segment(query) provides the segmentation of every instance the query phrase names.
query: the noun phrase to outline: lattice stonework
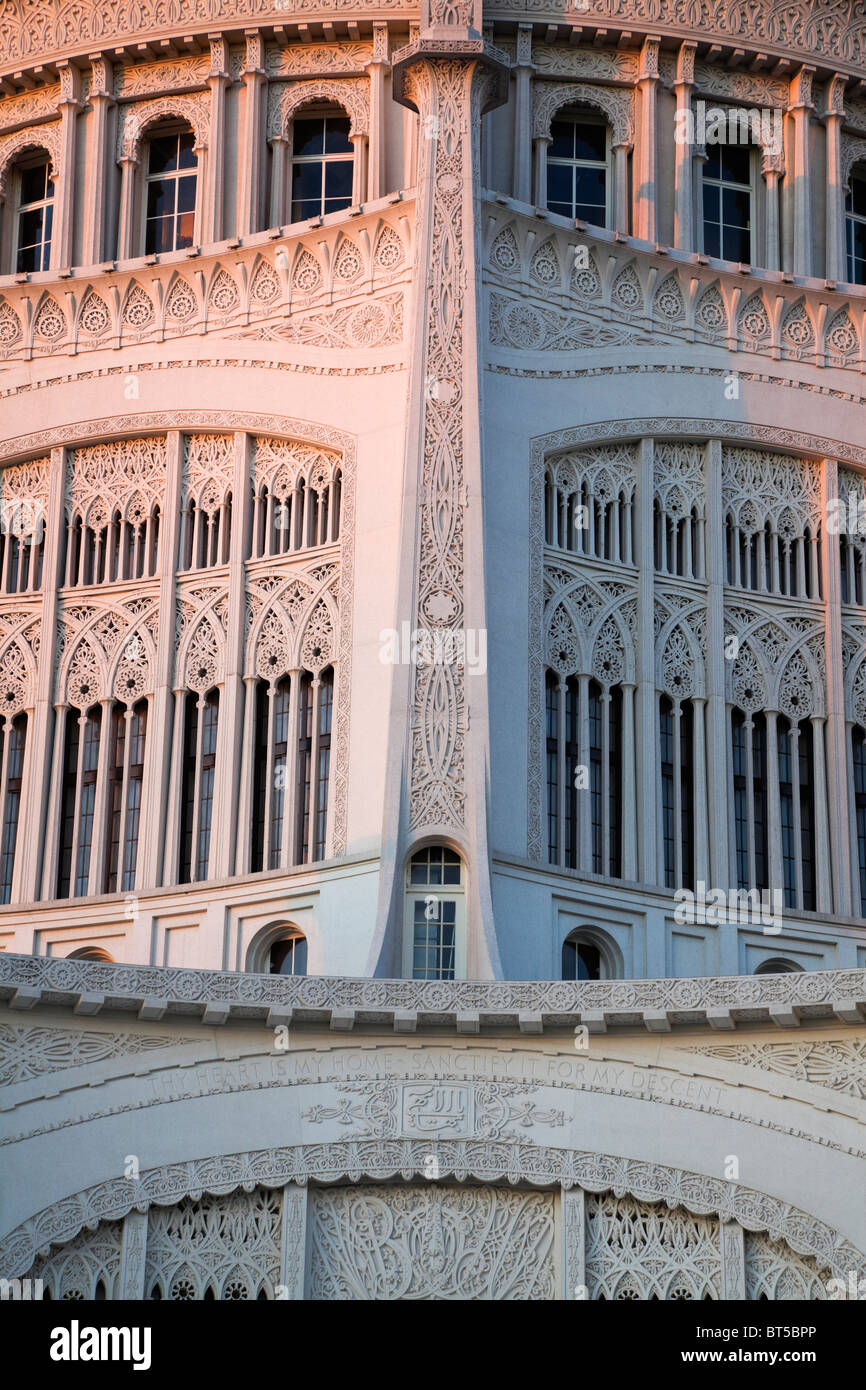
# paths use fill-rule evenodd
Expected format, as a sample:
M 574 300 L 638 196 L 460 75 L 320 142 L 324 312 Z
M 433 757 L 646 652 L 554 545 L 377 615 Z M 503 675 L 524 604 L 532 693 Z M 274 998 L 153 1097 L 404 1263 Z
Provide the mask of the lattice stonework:
M 759 1233 L 747 1232 L 745 1238 L 745 1264 L 747 1299 L 752 1300 L 784 1301 L 797 1300 L 813 1301 L 828 1299 L 827 1283 L 819 1274 L 816 1263 L 812 1258 L 796 1254 L 783 1241 L 773 1241 L 766 1232 Z
M 378 1187 L 365 1189 L 344 1188 L 315 1190 L 311 1195 L 312 1257 L 310 1298 L 316 1300 L 542 1300 L 555 1298 L 554 1249 L 554 1200 L 552 1194 L 515 1192 L 489 1187 Z
M 280 1192 L 258 1189 L 251 1193 L 237 1192 L 229 1196 L 204 1195 L 197 1201 L 188 1198 L 171 1208 L 152 1207 L 149 1214 L 144 1296 L 175 1300 L 202 1300 L 206 1295 L 221 1300 L 251 1300 L 261 1296 L 272 1300 L 279 1282 L 281 1203 Z
M 90 1301 L 100 1296 L 110 1300 L 114 1297 L 120 1268 L 122 1222 L 100 1223 L 95 1231 L 82 1231 L 75 1239 L 43 1258 L 37 1259 L 27 1276 L 32 1280 L 43 1280 L 43 1296 L 55 1300 Z
M 590 1299 L 615 1300 L 690 1300 L 721 1298 L 721 1262 L 718 1218 L 693 1215 L 681 1208 L 672 1211 L 664 1207 L 606 1194 L 587 1198 L 587 1285 Z
M 166 444 L 164 436 L 116 441 L 71 451 L 67 471 L 66 509 L 68 518 L 77 512 L 85 523 L 95 528 L 105 525 L 115 509 L 120 508 L 124 518 L 134 522 L 148 514 L 154 504 L 160 504 L 164 493 L 166 462 Z

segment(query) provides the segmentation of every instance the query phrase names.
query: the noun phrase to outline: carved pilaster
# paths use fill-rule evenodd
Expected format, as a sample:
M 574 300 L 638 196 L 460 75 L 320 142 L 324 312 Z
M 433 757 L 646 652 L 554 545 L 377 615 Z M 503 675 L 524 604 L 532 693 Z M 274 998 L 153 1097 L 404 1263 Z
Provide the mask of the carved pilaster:
M 60 145 L 61 149 L 60 168 L 55 191 L 51 255 L 51 269 L 56 270 L 71 266 L 73 259 L 73 195 L 76 185 L 76 133 L 77 117 L 81 107 L 80 95 L 81 77 L 78 69 L 68 63 L 59 64 L 61 81 L 61 94 L 58 106 L 61 119 Z
M 585 1300 L 588 1296 L 586 1281 L 586 1247 L 585 1192 L 578 1186 L 562 1190 L 561 1197 L 562 1296 L 564 1300 Z
M 225 91 L 230 83 L 228 42 L 221 34 L 210 35 L 210 70 L 207 78 L 211 94 L 209 147 L 206 158 L 203 201 L 200 199 L 200 241 L 207 244 L 223 239 L 224 170 L 225 162 Z
M 722 1299 L 728 1301 L 742 1301 L 746 1299 L 744 1236 L 744 1229 L 737 1221 L 729 1221 L 720 1225 Z
M 514 138 L 513 167 L 513 195 L 522 202 L 529 203 L 532 197 L 532 94 L 531 87 L 533 67 L 532 62 L 532 24 L 518 25 L 517 44 L 517 62 L 515 70 Z
M 845 182 L 842 167 L 841 132 L 845 112 L 844 101 L 847 78 L 836 74 L 827 85 L 827 109 L 824 115 L 826 146 L 826 278 L 838 281 L 847 281 L 847 259 L 845 213 Z
M 385 76 L 389 67 L 388 28 L 387 23 L 377 23 L 373 25 L 374 35 L 373 61 L 366 66 L 370 84 L 369 103 L 369 142 L 366 198 L 373 200 L 383 197 L 386 191 L 386 155 L 384 115 L 385 109 Z
M 131 1210 L 124 1219 L 121 1248 L 121 1257 L 117 1296 L 119 1300 L 142 1300 L 145 1296 L 145 1275 L 148 1215 L 146 1211 Z
M 247 30 L 246 35 L 246 51 L 244 72 L 243 115 L 238 166 L 237 234 L 243 236 L 260 230 L 263 213 L 263 170 L 262 161 L 265 133 L 267 79 L 264 69 L 264 43 L 260 30 Z M 211 161 L 216 153 L 214 147 L 214 124 L 211 120 Z
M 812 255 L 809 150 L 810 118 L 813 107 L 811 99 L 812 79 L 815 69 L 804 65 L 792 81 L 789 108 L 793 121 L 793 134 L 792 185 L 790 196 L 792 200 L 793 242 L 793 274 L 810 275 Z
M 635 185 L 635 235 L 652 243 L 657 239 L 657 93 L 659 82 L 659 56 L 660 38 L 648 35 L 642 46 L 638 84 L 640 99 L 640 126 L 636 156 Z
M 91 60 L 91 87 L 88 99 L 93 112 L 91 143 L 85 170 L 84 192 L 85 224 L 82 260 L 85 265 L 97 264 L 106 259 L 105 232 L 108 220 L 107 197 L 108 184 L 109 132 L 108 125 L 110 113 L 115 104 L 112 88 L 112 65 L 103 55 L 92 55 Z
M 696 43 L 689 41 L 682 43 L 678 56 L 675 89 L 677 104 L 676 120 L 675 211 L 675 226 L 674 243 L 677 248 L 688 251 L 695 250 L 693 219 L 694 196 L 692 175 L 694 150 L 690 118 L 692 93 L 694 89 L 694 71 Z
M 307 1227 L 308 1187 L 290 1183 L 284 1187 L 282 1197 L 281 1250 L 280 1282 L 285 1292 L 284 1297 L 291 1301 L 304 1301 L 305 1295 L 307 1252 Z

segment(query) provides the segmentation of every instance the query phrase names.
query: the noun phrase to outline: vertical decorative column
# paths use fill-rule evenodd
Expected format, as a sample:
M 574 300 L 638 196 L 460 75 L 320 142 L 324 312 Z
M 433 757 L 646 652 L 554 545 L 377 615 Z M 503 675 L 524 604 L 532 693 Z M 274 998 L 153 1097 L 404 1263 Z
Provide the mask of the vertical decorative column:
M 264 43 L 260 30 L 245 30 L 246 48 L 243 76 L 243 113 L 238 169 L 237 236 L 245 236 L 260 230 L 263 213 L 263 152 L 265 140 L 265 126 L 267 79 L 264 69 Z M 208 158 L 208 166 L 221 157 L 215 146 L 212 125 L 211 146 Z
M 784 874 L 781 825 L 781 803 L 779 779 L 778 740 L 778 713 L 774 710 L 766 710 L 766 732 L 767 742 L 766 753 L 768 844 L 768 880 L 771 891 L 784 891 Z M 747 754 L 751 758 L 751 748 Z
M 791 82 L 789 111 L 793 120 L 793 155 L 790 173 L 792 178 L 793 258 L 792 270 L 795 275 L 811 275 L 812 245 L 809 157 L 810 116 L 813 109 L 811 90 L 814 67 L 804 65 Z
M 271 165 L 271 183 L 268 225 L 273 229 L 282 226 L 286 219 L 286 193 L 288 174 L 288 141 L 285 135 L 274 135 L 270 141 L 272 158 Z
M 766 208 L 763 261 L 766 269 L 777 270 L 781 268 L 780 218 L 779 209 L 779 182 L 784 170 L 782 155 L 765 152 L 762 161 L 762 171 L 765 184 Z
M 121 1242 L 121 1257 L 116 1300 L 135 1301 L 143 1300 L 145 1296 L 145 1278 L 148 1211 L 131 1210 L 124 1219 Z
M 514 107 L 512 193 L 517 200 L 529 204 L 532 197 L 532 112 L 531 108 L 532 90 L 532 24 L 519 24 L 517 32 L 517 47 L 515 72 Z
M 467 630 L 485 633 L 483 487 L 478 319 L 479 218 L 476 187 L 482 114 L 506 99 L 507 61 L 480 37 L 481 0 L 456 6 L 444 0 L 422 0 L 420 37 L 394 55 L 394 96 L 420 115 L 420 162 L 416 224 L 416 284 L 421 287 L 412 328 L 411 423 L 407 444 L 405 489 L 415 506 L 415 527 L 406 529 L 415 554 L 405 560 L 413 581 L 400 598 L 429 649 L 442 651 L 446 659 L 414 664 L 410 671 L 408 750 L 405 835 L 436 834 L 457 838 L 470 856 L 466 969 L 471 977 L 489 975 L 498 969 L 490 893 L 487 845 L 487 673 L 468 674 L 461 654 Z M 399 874 L 394 887 L 403 897 Z M 468 737 L 471 706 L 473 735 Z
M 826 149 L 826 224 L 825 236 L 826 250 L 825 275 L 828 280 L 847 281 L 847 258 L 845 204 L 845 190 L 841 159 L 841 129 L 844 118 L 844 97 L 847 78 L 837 74 L 828 82 L 826 92 L 827 108 L 824 114 Z
M 238 501 L 233 510 L 229 565 L 229 588 L 224 683 L 220 701 L 216 763 L 218 771 L 215 788 L 213 835 L 209 876 L 213 878 L 225 877 L 231 873 L 234 860 L 237 825 L 244 700 L 243 684 L 246 595 L 245 557 L 250 525 L 250 474 L 253 443 L 251 436 L 239 431 L 235 436 L 234 465 L 232 496 Z
M 224 191 L 225 139 L 225 92 L 230 83 L 228 43 L 222 35 L 213 33 L 209 36 L 210 48 L 210 68 L 207 81 L 211 92 L 210 129 L 200 221 L 200 242 L 208 244 L 224 239 L 224 214 L 223 209 Z
M 354 150 L 353 169 L 352 205 L 357 207 L 363 204 L 366 196 L 367 180 L 368 139 L 367 132 L 355 132 L 349 136 Z
M 638 608 L 636 645 L 637 671 L 637 703 L 635 730 L 637 748 L 639 873 L 641 881 L 652 884 L 658 882 L 656 794 L 659 753 L 657 731 L 655 672 L 653 511 L 654 487 L 654 440 L 644 438 L 639 445 L 636 502 L 638 521 Z
M 724 615 L 724 534 L 722 492 L 722 448 L 720 440 L 710 440 L 707 449 L 706 468 L 708 503 L 707 528 L 707 688 L 710 693 L 706 711 L 706 742 L 708 799 L 713 809 L 709 830 L 710 886 L 725 889 L 730 887 L 728 825 L 728 751 L 727 712 L 725 694 L 726 685 Z
M 641 51 L 639 75 L 637 84 L 640 97 L 640 128 L 638 137 L 635 185 L 635 236 L 651 242 L 657 241 L 657 93 L 659 82 L 659 57 L 660 37 L 647 35 Z
M 628 160 L 633 146 L 626 141 L 619 141 L 613 145 L 614 167 L 614 200 L 613 207 L 614 229 L 628 236 L 630 230 Z
M 103 55 L 95 54 L 91 56 L 91 86 L 88 101 L 93 113 L 91 140 L 84 176 L 84 195 L 85 219 L 82 261 L 84 265 L 95 265 L 106 259 L 105 232 L 107 221 L 108 180 L 111 164 L 109 157 L 109 114 L 115 103 L 112 91 L 112 65 Z
M 824 613 L 827 684 L 826 699 L 826 781 L 829 816 L 830 858 L 834 872 L 834 911 L 844 917 L 856 912 L 851 893 L 852 883 L 851 837 L 849 831 L 849 810 L 851 795 L 848 778 L 849 739 L 847 735 L 841 621 L 841 585 L 839 536 L 826 533 L 826 522 L 822 550 L 822 586 Z M 838 465 L 836 459 L 825 459 L 822 466 L 822 513 L 825 520 L 831 513 L 830 502 L 839 497 Z M 816 740 L 820 732 L 820 723 L 815 729 Z M 817 762 L 814 776 L 817 783 Z
M 634 709 L 636 688 L 633 684 L 622 682 L 622 809 L 623 824 L 622 835 L 622 875 L 625 880 L 633 881 L 638 879 L 638 841 L 635 815 L 636 803 L 636 758 Z
M 711 881 L 709 828 L 710 824 L 707 782 L 706 699 L 693 697 L 692 702 L 694 721 L 693 738 L 694 812 L 694 867 L 695 881 L 707 884 Z
M 42 611 L 35 705 L 28 722 L 26 746 L 26 775 L 22 783 L 21 823 L 16 861 L 17 884 L 12 900 L 26 902 L 53 895 L 54 856 L 49 857 L 51 820 L 44 812 L 49 802 L 55 722 L 54 707 L 58 628 L 58 591 L 63 579 L 60 569 L 66 525 L 65 506 L 67 454 L 61 447 L 51 450 L 47 514 L 44 520 L 45 542 L 42 583 Z M 43 851 L 45 862 L 45 884 L 43 880 Z M 62 737 L 58 741 L 62 753 Z
M 137 888 L 157 887 L 166 881 L 161 872 L 164 847 L 165 819 L 161 809 L 169 805 L 169 773 L 172 745 L 174 702 L 172 692 L 175 675 L 175 655 L 177 608 L 175 575 L 179 535 L 183 462 L 183 438 L 179 431 L 171 431 L 166 437 L 166 476 L 157 562 L 159 581 L 159 625 L 152 696 L 145 747 L 146 764 L 143 785 L 143 802 L 140 820 L 140 842 L 136 878 Z
M 385 77 L 389 67 L 388 23 L 376 22 L 373 26 L 373 60 L 366 67 L 370 85 L 370 120 L 366 198 L 372 201 L 381 198 L 387 191 L 385 116 Z
M 690 118 L 692 94 L 694 87 L 694 70 L 696 42 L 686 41 L 680 46 L 674 87 L 677 105 L 675 164 L 675 220 L 674 243 L 676 248 L 687 251 L 695 251 L 693 219 L 694 197 L 692 172 L 694 152 L 693 135 L 693 125 Z
M 282 1197 L 281 1248 L 280 1282 L 285 1300 L 303 1302 L 305 1295 L 306 1274 L 308 1235 L 307 1237 L 309 1191 L 308 1187 L 290 1183 L 283 1188 Z
M 552 142 L 550 135 L 541 135 L 535 137 L 533 141 L 533 159 L 534 163 L 533 194 L 532 203 L 539 208 L 547 208 L 547 151 Z
M 76 157 L 76 124 L 81 105 L 80 97 L 81 77 L 78 69 L 65 61 L 57 65 L 60 71 L 61 91 L 58 107 L 61 119 L 60 150 L 60 166 L 55 189 L 50 265 L 54 271 L 71 266 L 73 261 L 74 207 L 74 196 L 77 180 Z
M 580 1187 L 562 1188 L 561 1198 L 562 1300 L 585 1300 L 589 1296 L 586 1284 L 586 1234 L 585 1191 Z
M 729 1301 L 742 1301 L 746 1299 L 744 1228 L 735 1221 L 729 1221 L 720 1224 L 720 1237 L 722 1300 Z
M 118 161 L 121 172 L 121 186 L 116 255 L 117 261 L 125 261 L 134 255 L 134 221 L 136 172 L 140 163 L 130 152 L 124 152 Z

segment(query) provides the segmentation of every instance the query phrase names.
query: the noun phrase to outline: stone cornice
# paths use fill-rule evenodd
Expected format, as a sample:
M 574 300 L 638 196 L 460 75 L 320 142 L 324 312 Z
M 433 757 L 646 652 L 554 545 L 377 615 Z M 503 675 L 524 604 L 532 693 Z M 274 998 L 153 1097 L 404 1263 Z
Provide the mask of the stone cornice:
M 531 981 L 482 981 L 430 982 L 332 977 L 290 977 L 129 965 L 0 954 L 0 996 L 12 1009 L 26 1011 L 38 1005 L 69 1007 L 88 1016 L 106 1010 L 133 1012 L 146 1021 L 175 1015 L 197 1017 L 208 1026 L 233 1020 L 260 1020 L 273 1027 L 281 1023 L 327 1025 L 333 1032 L 350 1032 L 365 1025 L 413 1034 L 418 1028 L 435 1027 L 463 1034 L 517 1029 L 530 1034 L 585 1024 L 591 1033 L 641 1029 L 655 1033 L 680 1028 L 732 1031 L 745 1024 L 796 1027 L 803 1020 L 862 1025 L 866 1020 L 866 970 L 807 972 L 772 976 L 746 976 L 593 982 Z

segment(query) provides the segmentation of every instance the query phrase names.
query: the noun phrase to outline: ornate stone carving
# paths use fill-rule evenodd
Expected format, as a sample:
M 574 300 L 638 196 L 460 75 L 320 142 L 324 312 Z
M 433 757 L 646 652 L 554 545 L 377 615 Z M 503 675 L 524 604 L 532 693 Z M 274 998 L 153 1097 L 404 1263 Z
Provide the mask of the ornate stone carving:
M 122 63 L 117 65 L 114 72 L 113 87 L 115 96 L 127 99 L 143 95 L 160 94 L 172 94 L 197 88 L 204 89 L 208 75 L 209 61 L 206 54 L 184 55 L 165 61 L 128 64 Z
M 650 341 L 649 335 L 584 321 L 572 312 L 563 313 L 536 307 L 518 298 L 513 299 L 494 292 L 490 295 L 490 317 L 489 336 L 491 344 L 529 352 L 546 351 L 566 351 L 596 349 Z
M 110 1300 L 115 1296 L 120 1272 L 121 1228 L 119 1221 L 99 1222 L 95 1230 L 85 1230 L 53 1253 L 37 1259 L 27 1273 L 28 1278 L 42 1280 L 45 1290 L 52 1300 L 91 1301 L 98 1297 L 97 1288 L 101 1283 L 103 1297 Z
M 754 1301 L 764 1298 L 771 1301 L 819 1301 L 828 1299 L 827 1286 L 811 1257 L 795 1254 L 781 1241 L 772 1239 L 766 1232 L 747 1231 L 745 1238 L 746 1298 Z
M 260 1293 L 273 1300 L 280 1273 L 280 1238 L 281 1206 L 279 1194 L 258 1188 L 251 1192 L 240 1191 L 227 1196 L 203 1195 L 196 1200 L 187 1198 L 171 1208 L 152 1207 L 149 1212 L 145 1277 L 145 1297 L 154 1298 L 156 1288 L 163 1300 L 203 1300 L 208 1289 L 216 1300 L 255 1300 Z
M 121 106 L 117 138 L 117 157 L 138 161 L 141 155 L 141 140 L 150 126 L 164 118 L 176 118 L 187 122 L 194 132 L 196 148 L 207 149 L 209 138 L 209 93 L 204 92 L 195 94 L 160 97 L 149 101 Z
M 733 1043 L 687 1049 L 697 1054 L 784 1076 L 832 1090 L 859 1099 L 866 1099 L 866 1040 L 853 1038 L 844 1040 L 778 1044 L 760 1043 Z
M 119 509 L 123 519 L 136 523 L 144 519 L 154 507 L 162 504 L 165 481 L 166 456 L 164 435 L 111 442 L 71 451 L 67 465 L 65 505 L 67 520 L 79 515 L 83 523 L 97 529 L 105 526 L 113 513 Z
M 55 121 L 15 131 L 0 137 L 0 199 L 9 195 L 8 180 L 8 172 L 13 162 L 25 152 L 45 151 L 49 154 L 52 177 L 56 180 L 62 175 L 62 165 L 61 122 Z
M 374 300 L 369 299 L 351 306 L 322 310 L 306 315 L 294 315 L 291 319 L 245 331 L 233 336 L 291 343 L 315 347 L 359 349 L 379 347 L 400 343 L 403 338 L 403 294 L 397 293 Z
M 601 1196 L 589 1195 L 586 1206 L 587 1244 L 586 1257 L 588 1290 L 590 1299 L 622 1300 L 688 1300 L 717 1299 L 721 1297 L 721 1260 L 719 1222 L 716 1217 L 695 1215 L 681 1209 L 671 1211 L 610 1193 Z
M 176 1046 L 185 1046 L 195 1041 L 192 1037 L 170 1036 L 149 1033 L 87 1031 L 37 1026 L 28 1028 L 0 1025 L 0 1085 L 11 1085 L 72 1067 L 85 1066 L 123 1056 L 130 1056 Z
M 342 78 L 333 81 L 315 80 L 287 84 L 273 83 L 269 87 L 267 128 L 268 138 L 285 137 L 295 113 L 303 107 L 312 103 L 330 102 L 343 108 L 350 117 L 350 138 L 367 134 L 369 127 L 369 82 L 365 79 Z
M 533 96 L 533 138 L 550 138 L 552 121 L 557 112 L 568 106 L 577 105 L 594 107 L 606 115 L 611 125 L 613 144 L 631 146 L 634 142 L 634 100 L 633 91 L 580 82 L 572 83 L 535 82 Z
M 516 1192 L 494 1187 L 458 1188 L 431 1186 L 315 1189 L 311 1195 L 312 1249 L 310 1298 L 314 1300 L 368 1299 L 379 1300 L 464 1300 L 551 1299 L 555 1296 L 554 1245 L 554 1206 L 552 1194 Z

